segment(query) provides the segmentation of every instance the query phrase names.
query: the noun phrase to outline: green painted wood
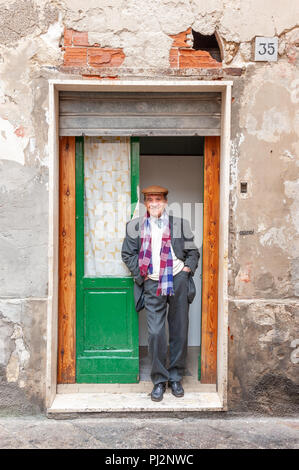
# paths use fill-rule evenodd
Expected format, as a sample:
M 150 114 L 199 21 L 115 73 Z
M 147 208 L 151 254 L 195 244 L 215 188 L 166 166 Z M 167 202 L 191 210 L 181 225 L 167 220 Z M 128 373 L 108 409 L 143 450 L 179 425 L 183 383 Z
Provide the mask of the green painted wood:
M 138 204 L 139 194 L 139 165 L 140 157 L 139 159 L 140 153 L 140 142 L 139 137 L 131 137 L 131 219 L 133 216 L 133 214 L 137 204 Z
M 76 382 L 80 381 L 81 377 L 78 371 L 78 364 L 79 356 L 82 352 L 84 348 L 83 334 L 84 318 L 83 314 L 84 308 L 84 301 L 82 285 L 84 274 L 84 137 L 76 137 L 76 218 Z
M 200 382 L 201 376 L 201 346 L 200 344 L 200 349 L 198 359 L 198 379 Z
M 84 277 L 84 137 L 76 137 L 76 244 L 77 280 L 76 295 L 77 300 L 76 357 L 76 383 L 135 383 L 139 381 L 139 342 L 138 317 L 134 305 L 133 286 L 134 286 L 132 277 L 115 277 L 111 276 L 94 278 L 90 277 Z M 135 138 L 131 145 L 131 201 L 135 208 L 138 198 L 139 170 L 139 143 Z
M 131 277 L 114 277 L 110 276 L 112 277 L 95 278 L 85 277 L 82 279 L 82 284 L 83 288 L 87 289 L 88 288 L 113 288 L 121 286 L 124 287 L 130 288 L 132 283 L 132 281 Z

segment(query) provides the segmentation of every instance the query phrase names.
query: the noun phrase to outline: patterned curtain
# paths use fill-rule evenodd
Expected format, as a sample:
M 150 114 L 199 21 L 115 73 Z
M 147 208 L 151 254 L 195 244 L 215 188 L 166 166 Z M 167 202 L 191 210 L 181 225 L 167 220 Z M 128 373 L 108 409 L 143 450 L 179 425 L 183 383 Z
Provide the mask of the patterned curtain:
M 84 230 L 85 276 L 97 277 L 104 276 L 128 276 L 130 273 L 121 259 L 121 247 L 125 232 L 126 223 L 130 218 L 131 185 L 130 178 L 130 137 L 90 137 L 86 136 L 84 140 Z

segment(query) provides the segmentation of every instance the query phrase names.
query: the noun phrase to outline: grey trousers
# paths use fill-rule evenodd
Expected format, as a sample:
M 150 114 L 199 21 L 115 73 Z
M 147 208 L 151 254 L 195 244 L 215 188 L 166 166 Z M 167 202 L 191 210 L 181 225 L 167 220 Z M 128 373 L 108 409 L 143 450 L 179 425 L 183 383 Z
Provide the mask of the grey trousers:
M 151 379 L 154 384 L 161 382 L 172 381 L 181 381 L 184 372 L 187 353 L 187 349 L 189 318 L 189 305 L 187 297 L 188 289 L 188 278 L 190 274 L 184 270 L 174 276 L 173 280 L 175 296 L 157 296 L 156 293 L 158 282 L 149 279 L 144 282 L 144 299 L 147 319 L 149 352 L 151 363 Z M 168 370 L 166 367 L 167 351 L 166 332 L 165 328 L 167 308 L 167 303 L 169 303 L 168 317 L 169 335 L 169 351 L 170 353 Z

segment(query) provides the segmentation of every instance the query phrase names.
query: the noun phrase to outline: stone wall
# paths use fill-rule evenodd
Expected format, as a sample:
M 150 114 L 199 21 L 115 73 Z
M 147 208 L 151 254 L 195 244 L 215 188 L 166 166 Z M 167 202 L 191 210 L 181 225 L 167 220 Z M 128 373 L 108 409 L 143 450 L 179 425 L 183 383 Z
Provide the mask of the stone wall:
M 0 410 L 4 412 L 33 413 L 43 409 L 45 390 L 48 221 L 48 78 L 151 78 L 234 79 L 232 117 L 229 264 L 229 409 L 234 410 L 257 410 L 270 413 L 289 412 L 294 409 L 298 392 L 295 377 L 298 367 L 299 332 L 296 328 L 296 314 L 298 322 L 299 256 L 298 233 L 299 229 L 298 118 L 299 86 L 298 62 L 299 40 L 299 5 L 293 1 L 222 0 L 138 1 L 56 0 L 50 1 L 0 0 L 0 336 Z M 253 62 L 254 38 L 258 35 L 279 37 L 279 56 L 277 64 Z M 193 50 L 192 32 L 217 36 L 222 62 L 217 62 L 207 53 Z M 240 181 L 247 182 L 248 193 L 240 193 Z M 240 235 L 241 230 L 254 230 L 253 235 Z

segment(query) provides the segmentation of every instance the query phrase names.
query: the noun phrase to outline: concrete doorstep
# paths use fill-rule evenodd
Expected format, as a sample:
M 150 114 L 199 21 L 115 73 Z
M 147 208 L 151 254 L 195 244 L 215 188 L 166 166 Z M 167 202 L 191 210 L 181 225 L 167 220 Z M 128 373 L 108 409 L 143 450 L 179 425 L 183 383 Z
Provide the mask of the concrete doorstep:
M 62 393 L 57 394 L 51 406 L 47 411 L 48 416 L 62 413 L 78 413 L 83 412 L 87 413 L 102 412 L 108 413 L 119 412 L 186 412 L 207 411 L 221 411 L 223 406 L 217 392 L 185 392 L 184 397 L 177 398 L 173 396 L 169 390 L 166 390 L 162 401 L 158 402 L 153 402 L 150 397 L 150 392 L 136 392 L 116 393 L 102 392 L 92 393 L 88 392 Z

